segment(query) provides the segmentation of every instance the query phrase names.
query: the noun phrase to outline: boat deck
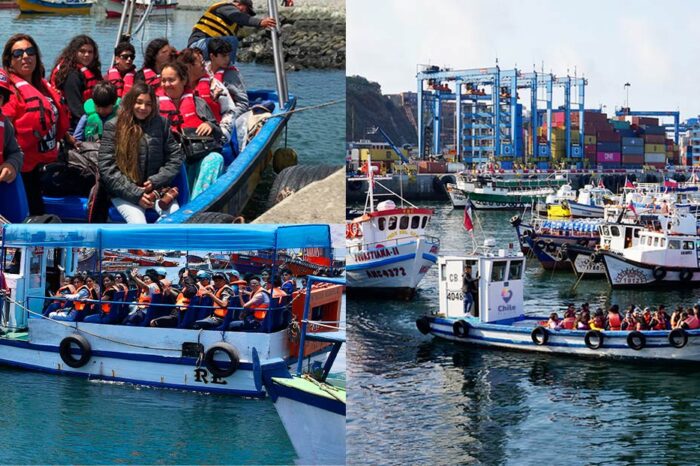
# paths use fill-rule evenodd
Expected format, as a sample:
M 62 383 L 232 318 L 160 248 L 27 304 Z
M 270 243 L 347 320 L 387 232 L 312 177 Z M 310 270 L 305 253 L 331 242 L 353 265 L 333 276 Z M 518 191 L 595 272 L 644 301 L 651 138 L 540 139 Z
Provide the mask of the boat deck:
M 13 340 L 20 341 L 29 341 L 29 336 L 27 331 L 11 331 L 7 333 L 0 333 L 0 338 L 3 339 Z

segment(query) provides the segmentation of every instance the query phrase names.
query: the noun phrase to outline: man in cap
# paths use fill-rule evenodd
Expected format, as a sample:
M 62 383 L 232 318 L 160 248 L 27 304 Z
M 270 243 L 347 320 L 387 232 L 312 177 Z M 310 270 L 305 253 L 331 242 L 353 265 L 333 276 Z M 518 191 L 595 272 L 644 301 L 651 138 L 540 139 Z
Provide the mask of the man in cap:
M 219 37 L 231 44 L 232 49 L 229 54 L 231 58 L 230 65 L 235 64 L 238 41 L 237 33 L 241 26 L 247 26 L 259 28 L 273 28 L 277 25 L 273 17 L 255 18 L 256 13 L 253 6 L 252 0 L 233 0 L 214 3 L 209 7 L 195 24 L 188 40 L 188 48 L 196 47 L 202 51 L 204 57 L 209 57 L 208 44 L 211 38 Z
M 14 181 L 22 166 L 24 156 L 16 141 L 14 126 L 1 114 L 1 107 L 8 101 L 12 91 L 7 74 L 4 70 L 0 69 L 0 140 L 2 143 L 0 150 L 0 182 L 10 183 Z M 4 211 L 2 204 L 0 204 L 0 215 Z
M 202 293 L 202 296 L 210 296 L 213 302 L 213 314 L 204 319 L 196 321 L 193 328 L 198 329 L 210 329 L 215 328 L 221 325 L 228 312 L 229 299 L 233 296 L 233 292 L 227 283 L 227 279 L 225 273 L 221 271 L 213 272 L 212 276 L 214 283 L 213 290 L 207 290 Z

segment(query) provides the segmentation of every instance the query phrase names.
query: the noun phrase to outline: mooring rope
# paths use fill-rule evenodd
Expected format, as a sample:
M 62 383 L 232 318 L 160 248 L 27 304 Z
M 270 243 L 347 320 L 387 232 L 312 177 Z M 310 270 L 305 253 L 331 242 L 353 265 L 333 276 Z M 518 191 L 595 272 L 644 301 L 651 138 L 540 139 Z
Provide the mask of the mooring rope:
M 297 108 L 293 110 L 288 111 L 275 114 L 266 115 L 260 118 L 263 121 L 272 118 L 290 115 L 296 113 L 325 107 L 345 102 L 347 99 L 343 98 L 323 103 L 304 107 Z

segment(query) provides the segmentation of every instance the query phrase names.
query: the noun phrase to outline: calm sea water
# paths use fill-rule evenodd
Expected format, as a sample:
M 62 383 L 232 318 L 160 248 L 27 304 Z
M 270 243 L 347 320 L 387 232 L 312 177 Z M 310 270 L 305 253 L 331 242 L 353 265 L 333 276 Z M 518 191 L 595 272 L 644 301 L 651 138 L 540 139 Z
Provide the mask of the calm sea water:
M 119 23 L 119 19 L 108 19 L 102 15 L 74 16 L 55 17 L 50 15 L 19 15 L 19 10 L 0 10 L 0 46 L 4 44 L 11 35 L 18 32 L 24 32 L 33 36 L 39 45 L 48 74 L 61 50 L 75 34 L 88 34 L 98 43 L 104 73 L 109 66 Z M 298 152 L 299 162 L 304 164 L 321 163 L 340 165 L 344 164 L 345 107 L 343 103 L 320 109 L 302 112 L 293 115 L 288 126 L 288 145 Z M 345 77 L 343 71 L 307 70 L 288 74 L 288 87 L 290 92 L 298 97 L 297 108 L 310 106 L 345 98 Z M 136 64 L 140 67 L 146 46 L 151 39 L 167 36 L 171 43 L 179 49 L 185 47 L 193 25 L 199 17 L 200 11 L 178 11 L 168 18 L 152 18 L 134 38 L 133 42 L 137 50 Z M 242 63 L 238 65 L 249 88 L 276 89 L 273 66 Z
M 424 336 L 415 329 L 415 318 L 437 308 L 437 270 L 434 266 L 420 285 L 420 296 L 412 302 L 352 301 L 348 304 L 349 373 L 348 456 L 349 463 L 425 464 L 696 464 L 700 448 L 695 438 L 700 426 L 700 373 L 697 369 L 583 360 L 465 347 Z M 611 291 L 604 280 L 583 281 L 573 292 L 574 274 L 545 272 L 534 259 L 527 267 L 525 290 L 525 310 L 546 312 L 570 300 L 579 304 L 587 300 L 593 306 L 613 303 L 691 305 L 700 298 L 700 291 Z M 443 204 L 432 203 L 436 211 L 430 233 L 441 238 L 443 252 L 463 252 L 471 249 L 471 240 L 462 227 L 463 213 Z M 477 213 L 480 225 L 500 245 L 517 242 L 508 221 L 513 212 Z

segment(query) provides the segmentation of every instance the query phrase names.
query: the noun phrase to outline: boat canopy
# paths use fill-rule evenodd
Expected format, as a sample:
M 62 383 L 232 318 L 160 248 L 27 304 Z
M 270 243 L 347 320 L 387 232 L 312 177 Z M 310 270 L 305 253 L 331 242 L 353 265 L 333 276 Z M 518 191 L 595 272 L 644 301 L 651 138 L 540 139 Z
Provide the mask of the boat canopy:
M 248 225 L 192 224 L 172 225 L 162 224 L 137 226 L 131 225 L 31 224 L 6 224 L 2 231 L 3 245 L 16 247 L 29 246 L 127 249 L 127 248 L 150 249 L 246 251 L 276 249 L 286 249 L 320 247 L 331 248 L 330 229 L 329 225 Z

